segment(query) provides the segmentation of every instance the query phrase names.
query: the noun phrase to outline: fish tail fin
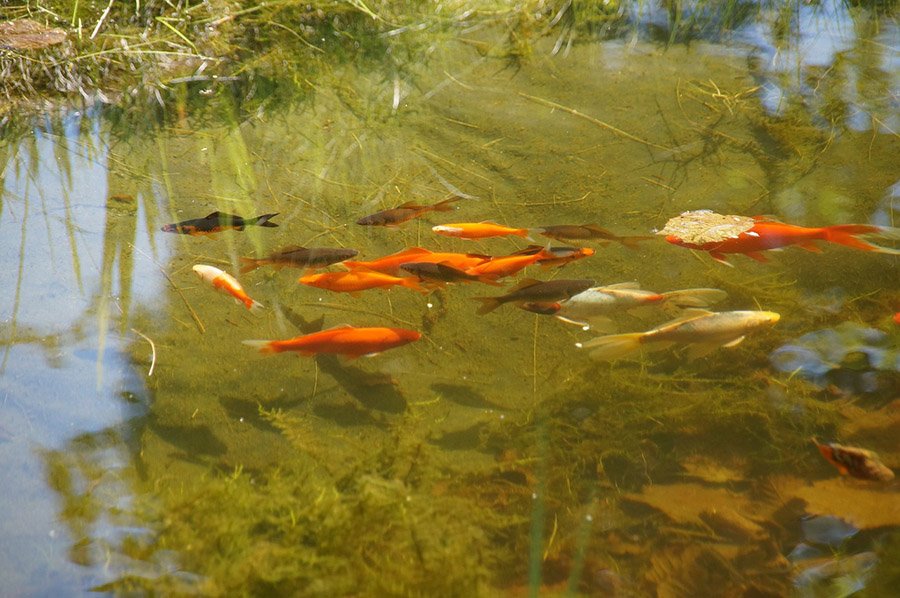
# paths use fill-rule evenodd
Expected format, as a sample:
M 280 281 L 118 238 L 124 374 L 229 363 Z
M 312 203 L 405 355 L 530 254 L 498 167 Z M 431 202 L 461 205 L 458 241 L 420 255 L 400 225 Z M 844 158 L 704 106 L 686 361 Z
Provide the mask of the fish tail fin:
M 473 300 L 480 301 L 482 304 L 476 312 L 479 315 L 483 315 L 491 312 L 500 306 L 503 303 L 495 297 L 474 297 Z
M 279 350 L 273 341 L 265 340 L 243 340 L 242 344 L 249 346 L 256 349 L 263 354 L 272 354 L 280 352 Z
M 701 288 L 695 289 L 687 289 L 662 293 L 663 301 L 667 304 L 677 307 L 706 307 L 712 304 L 722 301 L 727 297 L 727 293 L 721 289 Z
M 526 239 L 531 243 L 536 243 L 534 237 L 543 233 L 547 229 L 539 227 L 531 228 L 521 229 L 521 231 L 518 235 Z
M 496 280 L 492 276 L 488 275 L 480 275 L 476 277 L 477 282 L 489 285 L 499 287 L 503 285 Z
M 624 236 L 614 239 L 627 248 L 633 250 L 638 250 L 640 247 L 639 243 L 642 241 L 645 241 L 657 238 L 653 236 Z
M 433 211 L 443 212 L 455 210 L 456 206 L 452 205 L 452 204 L 461 200 L 461 197 L 453 197 L 437 203 L 432 206 Z
M 253 224 L 264 227 L 278 227 L 279 225 L 270 221 L 271 218 L 278 215 L 278 213 L 272 213 L 259 216 L 246 223 Z
M 900 255 L 900 250 L 884 247 L 859 239 L 858 235 L 871 235 L 889 239 L 900 239 L 900 229 L 871 225 L 861 225 L 851 224 L 825 227 L 822 230 L 822 238 L 826 241 L 861 250 L 896 255 Z
M 403 277 L 400 285 L 405 287 L 422 293 L 426 293 L 430 292 L 427 288 L 423 287 L 419 279 L 415 277 Z
M 248 309 L 252 312 L 257 312 L 265 308 L 261 303 L 251 299 L 247 305 Z
M 256 269 L 261 265 L 259 261 L 253 258 L 240 257 L 239 259 L 242 264 L 239 271 L 242 274 L 252 271 Z
M 594 361 L 612 361 L 627 357 L 640 351 L 641 347 L 641 339 L 644 333 L 630 333 L 610 335 L 595 338 L 583 344 L 583 348 L 591 348 L 589 355 Z

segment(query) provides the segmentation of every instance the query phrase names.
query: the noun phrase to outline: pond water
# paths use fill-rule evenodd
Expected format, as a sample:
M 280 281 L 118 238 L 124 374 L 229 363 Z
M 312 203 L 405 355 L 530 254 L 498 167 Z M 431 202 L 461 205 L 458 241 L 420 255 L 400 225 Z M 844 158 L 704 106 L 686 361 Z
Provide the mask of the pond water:
M 888 467 L 900 467 L 900 390 L 898 257 L 820 242 L 821 254 L 790 246 L 761 263 L 737 253 L 729 267 L 658 237 L 638 243 L 554 242 L 595 249 L 594 255 L 559 268 L 529 267 L 524 277 L 592 280 L 599 286 L 635 282 L 656 292 L 712 287 L 728 294 L 711 309 L 777 311 L 778 325 L 752 332 L 743 343 L 691 361 L 680 346 L 612 362 L 595 362 L 580 345 L 602 334 L 508 305 L 481 316 L 473 299 L 509 291 L 476 283 L 449 285 L 425 295 L 403 288 L 348 295 L 297 284 L 303 270 L 266 267 L 240 274 L 241 257 L 261 257 L 289 245 L 354 248 L 364 261 L 412 247 L 500 256 L 529 245 L 520 237 L 463 240 L 434 235 L 431 225 L 491 221 L 519 227 L 595 223 L 620 235 L 650 235 L 683 211 L 709 209 L 725 214 L 768 215 L 802 226 L 866 223 L 896 226 L 900 153 L 896 22 L 838 4 L 796 7 L 791 34 L 779 33 L 780 16 L 762 11 L 729 34 L 665 45 L 653 10 L 634 32 L 603 41 L 582 37 L 537 40 L 527 62 L 497 55 L 495 33 L 485 29 L 434 44 L 396 74 L 342 66 L 295 103 L 245 114 L 230 83 L 185 83 L 190 107 L 163 126 L 138 126 L 110 106 L 60 113 L 13 133 L 1 145 L 0 263 L 4 276 L 0 392 L 1 576 L 4 595 L 60 595 L 137 590 L 203 594 L 650 595 L 889 595 L 900 579 L 900 495 L 897 484 L 841 476 L 819 453 L 810 437 L 876 451 Z M 259 354 L 240 341 L 288 338 L 343 324 L 410 328 L 422 333 L 420 341 L 363 359 Z M 163 232 L 161 226 L 218 211 L 250 217 L 274 212 L 277 225 L 196 237 Z M 429 204 L 460 196 L 454 212 L 431 212 L 395 228 L 357 226 L 359 217 L 409 201 Z M 233 273 L 264 309 L 250 312 L 199 280 L 190 269 L 201 262 Z M 648 331 L 678 315 L 676 310 L 647 308 L 614 314 L 618 332 Z

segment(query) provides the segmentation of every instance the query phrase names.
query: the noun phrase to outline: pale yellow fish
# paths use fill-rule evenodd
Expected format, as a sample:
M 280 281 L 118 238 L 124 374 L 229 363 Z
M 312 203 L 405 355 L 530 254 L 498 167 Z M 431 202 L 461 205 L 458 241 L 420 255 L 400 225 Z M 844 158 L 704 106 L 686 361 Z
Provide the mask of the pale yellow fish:
M 598 361 L 611 361 L 629 356 L 642 350 L 653 351 L 664 349 L 676 344 L 688 345 L 687 354 L 688 360 L 704 356 L 721 347 L 732 347 L 744 340 L 746 334 L 756 329 L 773 325 L 781 318 L 779 314 L 766 311 L 744 311 L 712 312 L 700 309 L 688 309 L 679 317 L 652 330 L 644 332 L 610 335 L 598 337 L 579 346 L 592 349 L 590 353 L 591 358 Z

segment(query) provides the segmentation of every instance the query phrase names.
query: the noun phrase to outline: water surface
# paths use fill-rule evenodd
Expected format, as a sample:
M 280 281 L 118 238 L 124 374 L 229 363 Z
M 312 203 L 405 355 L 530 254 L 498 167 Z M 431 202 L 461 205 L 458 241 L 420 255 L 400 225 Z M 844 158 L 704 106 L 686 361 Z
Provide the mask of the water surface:
M 649 290 L 718 287 L 730 296 L 715 309 L 766 309 L 783 315 L 777 327 L 691 363 L 677 349 L 610 364 L 592 362 L 576 345 L 598 334 L 508 306 L 481 317 L 472 298 L 498 292 L 482 285 L 459 285 L 424 296 L 402 289 L 353 297 L 297 285 L 299 271 L 262 268 L 241 277 L 245 289 L 267 309 L 253 314 L 196 280 L 190 266 L 205 262 L 237 274 L 240 256 L 261 256 L 286 245 L 351 247 L 366 260 L 411 246 L 499 255 L 524 247 L 523 239 L 455 240 L 434 235 L 429 227 L 442 222 L 491 220 L 518 226 L 594 222 L 622 234 L 648 234 L 682 211 L 706 208 L 732 214 L 767 214 L 807 226 L 849 223 L 895 224 L 898 140 L 896 28 L 892 22 L 831 6 L 797 13 L 797 34 L 779 40 L 766 12 L 725 38 L 666 45 L 654 41 L 653 12 L 645 30 L 611 40 L 537 41 L 530 61 L 512 62 L 491 53 L 492 33 L 434 44 L 425 61 L 406 65 L 403 78 L 346 66 L 297 103 L 244 115 L 227 86 L 187 87 L 199 108 L 159 127 L 127 128 L 112 107 L 49 116 L 4 143 L 0 259 L 8 292 L 3 299 L 0 442 L 5 523 L 0 575 L 11 594 L 37 594 L 152 588 L 205 594 L 278 592 L 328 596 L 363 593 L 671 595 L 818 594 L 856 583 L 871 595 L 885 595 L 898 576 L 898 487 L 840 477 L 813 447 L 810 436 L 876 450 L 890 467 L 900 464 L 897 391 L 897 258 L 827 245 L 820 254 L 789 248 L 763 264 L 735 255 L 732 269 L 658 239 L 632 248 L 592 244 L 597 254 L 559 270 L 529 269 L 535 278 L 593 278 L 599 285 L 636 281 Z M 240 340 L 288 337 L 340 324 L 407 327 L 423 332 L 420 342 L 358 361 L 257 355 Z M 825 362 L 829 380 L 771 366 L 769 354 L 807 334 L 846 325 L 880 330 L 878 362 Z M 252 216 L 276 211 L 278 227 L 192 238 L 160 232 L 161 225 L 217 211 Z M 394 229 L 356 227 L 358 217 L 411 200 L 432 203 L 452 193 L 466 197 L 452 214 L 432 214 Z M 647 330 L 672 316 L 660 311 L 620 318 L 620 331 Z M 740 514 L 743 530 L 715 523 L 708 509 Z M 825 521 L 810 540 L 807 521 L 817 515 Z

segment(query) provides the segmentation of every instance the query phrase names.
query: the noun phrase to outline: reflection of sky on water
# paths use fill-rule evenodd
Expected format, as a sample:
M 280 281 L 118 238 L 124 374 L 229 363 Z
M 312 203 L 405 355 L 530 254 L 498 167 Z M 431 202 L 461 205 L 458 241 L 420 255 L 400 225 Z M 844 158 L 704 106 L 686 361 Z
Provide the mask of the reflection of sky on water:
M 842 385 L 851 384 L 855 391 L 872 392 L 878 390 L 878 371 L 900 371 L 900 353 L 895 341 L 887 332 L 850 322 L 845 322 L 834 328 L 818 330 L 804 335 L 772 352 L 769 359 L 773 367 L 781 372 L 795 373 L 819 385 L 830 383 L 829 373 L 843 370 L 854 380 L 844 380 Z
M 143 221 L 142 205 L 136 200 L 117 207 L 107 206 L 109 149 L 97 115 L 76 113 L 52 126 L 47 120 L 10 150 L 2 172 L 2 211 L 0 217 L 0 262 L 6 290 L 0 297 L 0 332 L 4 342 L 0 357 L 0 458 L 11 466 L 0 468 L 0 507 L 6 515 L 0 528 L 4 541 L 0 550 L 0 577 L 13 587 L 73 588 L 73 579 L 86 577 L 88 571 L 71 563 L 70 547 L 81 538 L 72 538 L 58 519 L 59 495 L 48 487 L 49 472 L 43 454 L 65 448 L 84 434 L 112 429 L 145 410 L 140 401 L 123 400 L 122 395 L 144 397 L 143 372 L 136 372 L 125 353 L 126 346 L 137 341 L 127 325 L 131 296 L 144 300 L 160 293 L 158 271 L 149 259 L 140 259 L 120 270 L 126 247 L 114 238 L 121 221 Z M 130 465 L 119 447 L 94 449 L 94 464 L 104 473 L 104 484 L 115 478 L 117 470 Z M 114 533 L 112 521 L 96 520 L 89 536 L 104 537 Z M 151 256 L 149 239 L 138 226 L 134 245 Z M 71 479 L 75 493 L 90 493 L 87 480 Z M 124 485 L 122 495 L 106 497 L 111 505 L 123 506 L 127 498 Z M 122 281 L 116 272 L 132 271 L 131 280 Z

